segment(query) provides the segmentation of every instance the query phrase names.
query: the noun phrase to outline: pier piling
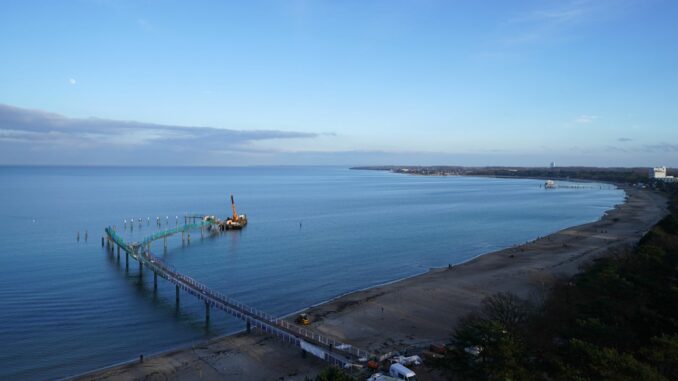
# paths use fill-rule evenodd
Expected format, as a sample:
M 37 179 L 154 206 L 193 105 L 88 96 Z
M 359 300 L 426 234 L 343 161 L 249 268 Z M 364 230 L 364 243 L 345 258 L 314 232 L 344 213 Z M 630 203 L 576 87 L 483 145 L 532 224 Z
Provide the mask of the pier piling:
M 106 227 L 106 233 L 108 237 L 107 245 L 113 255 L 113 245 L 117 246 L 118 256 L 121 248 L 126 252 L 126 275 L 129 271 L 129 255 L 139 262 L 139 277 L 142 287 L 145 283 L 142 278 L 144 264 L 148 265 L 153 272 L 154 298 L 158 296 L 157 278 L 159 273 L 161 277 L 175 285 L 176 315 L 180 316 L 180 292 L 182 288 L 190 295 L 194 296 L 205 303 L 205 330 L 210 331 L 211 307 L 224 311 L 235 317 L 245 320 L 247 333 L 252 331 L 252 322 L 254 322 L 254 327 L 281 337 L 285 340 L 295 342 L 299 345 L 300 341 L 308 339 L 316 345 L 330 346 L 329 352 L 324 350 L 326 359 L 337 364 L 344 364 L 346 360 L 331 353 L 340 350 L 349 356 L 368 357 L 369 353 L 344 344 L 340 346 L 319 335 L 304 329 L 296 328 L 284 321 L 264 313 L 231 299 L 217 291 L 211 289 L 189 277 L 178 272 L 151 253 L 150 248 L 150 241 L 164 238 L 166 247 L 166 236 L 172 234 L 185 231 L 190 242 L 189 230 L 200 227 L 204 235 L 204 225 L 215 225 L 219 222 L 206 219 L 205 222 L 196 223 L 164 232 L 154 234 L 143 241 L 146 245 L 137 242 L 127 243 L 117 234 L 114 227 Z

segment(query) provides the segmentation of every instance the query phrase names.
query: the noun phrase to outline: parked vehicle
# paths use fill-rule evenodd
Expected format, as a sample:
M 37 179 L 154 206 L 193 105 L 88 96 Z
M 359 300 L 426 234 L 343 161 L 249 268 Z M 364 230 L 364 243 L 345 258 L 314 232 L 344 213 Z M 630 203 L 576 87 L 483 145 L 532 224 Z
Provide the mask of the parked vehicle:
M 415 372 L 411 370 L 403 365 L 399 363 L 395 363 L 390 366 L 389 371 L 390 376 L 400 380 L 415 381 L 417 380 Z

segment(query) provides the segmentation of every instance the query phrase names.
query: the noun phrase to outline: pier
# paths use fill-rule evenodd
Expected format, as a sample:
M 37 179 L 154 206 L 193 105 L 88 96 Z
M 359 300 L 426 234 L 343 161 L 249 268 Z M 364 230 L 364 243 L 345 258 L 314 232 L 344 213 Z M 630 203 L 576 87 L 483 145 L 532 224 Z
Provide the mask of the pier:
M 158 288 L 157 277 L 163 278 L 175 286 L 177 307 L 179 306 L 180 294 L 182 290 L 193 297 L 197 298 L 205 303 L 205 321 L 209 325 L 210 311 L 214 307 L 244 321 L 249 332 L 251 328 L 255 328 L 288 342 L 334 365 L 343 366 L 356 362 L 362 362 L 374 357 L 372 354 L 348 344 L 340 342 L 289 322 L 282 318 L 273 316 L 237 301 L 179 272 L 173 267 L 151 253 L 151 242 L 163 239 L 164 248 L 167 249 L 167 237 L 181 233 L 183 242 L 184 233 L 190 238 L 190 231 L 198 229 L 202 232 L 219 228 L 220 220 L 203 216 L 190 215 L 185 218 L 185 224 L 171 229 L 160 231 L 147 237 L 141 242 L 126 242 L 119 236 L 114 228 L 109 226 L 105 230 L 107 247 L 112 253 L 117 246 L 118 257 L 121 250 L 126 254 L 126 269 L 129 269 L 129 257 L 137 261 L 142 272 L 144 267 L 154 273 L 154 289 Z

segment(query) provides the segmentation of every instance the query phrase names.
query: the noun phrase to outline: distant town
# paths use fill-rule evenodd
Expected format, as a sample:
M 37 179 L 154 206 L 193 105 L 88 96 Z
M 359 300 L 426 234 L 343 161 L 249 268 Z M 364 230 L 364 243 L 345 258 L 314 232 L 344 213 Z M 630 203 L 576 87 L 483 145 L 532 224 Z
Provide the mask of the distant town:
M 649 168 L 645 167 L 623 168 L 579 167 L 557 167 L 554 162 L 547 167 L 475 167 L 453 166 L 363 166 L 350 168 L 357 170 L 378 170 L 404 174 L 434 176 L 476 176 L 509 177 L 564 180 L 588 180 L 605 181 L 634 184 L 659 183 L 670 183 L 677 182 L 678 178 L 668 175 L 668 173 L 676 173 L 678 170 L 661 167 Z

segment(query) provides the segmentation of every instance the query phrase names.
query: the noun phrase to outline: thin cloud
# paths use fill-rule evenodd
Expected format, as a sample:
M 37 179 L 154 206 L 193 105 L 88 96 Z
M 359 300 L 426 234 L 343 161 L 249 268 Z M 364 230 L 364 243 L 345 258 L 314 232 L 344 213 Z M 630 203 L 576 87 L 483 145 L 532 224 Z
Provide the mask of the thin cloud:
M 606 151 L 611 152 L 624 153 L 629 152 L 629 150 L 625 148 L 617 146 L 607 145 L 605 148 Z
M 137 19 L 137 25 L 144 30 L 150 32 L 154 31 L 155 28 L 154 27 L 148 20 L 142 18 L 138 18 L 140 19 Z
M 517 23 L 541 23 L 562 24 L 573 23 L 578 21 L 585 16 L 591 13 L 594 9 L 594 2 L 578 0 L 579 1 L 560 2 L 549 8 L 541 8 L 531 10 L 517 17 L 513 18 L 510 22 Z
M 594 122 L 598 119 L 598 116 L 594 115 L 582 114 L 574 119 L 573 122 L 577 124 L 590 124 Z
M 320 135 L 315 133 L 271 130 L 238 130 L 207 127 L 198 127 L 178 126 L 94 118 L 83 119 L 66 117 L 58 114 L 35 110 L 24 109 L 0 104 L 0 142 L 35 144 L 47 143 L 53 145 L 91 147 L 115 145 L 121 148 L 127 147 L 150 146 L 154 149 L 169 149 L 178 148 L 182 150 L 205 151 L 229 149 L 243 149 L 253 142 L 280 139 L 311 139 Z
M 75 85 L 77 83 L 76 79 L 72 78 L 71 79 L 70 77 L 69 82 L 71 85 Z
M 648 145 L 643 146 L 643 150 L 646 152 L 673 153 L 674 153 L 678 152 L 678 145 L 676 144 L 664 143 L 658 143 L 660 144 Z
M 582 21 L 590 12 L 590 8 L 587 3 L 578 1 L 571 2 L 559 3 L 555 6 L 550 8 L 541 8 L 530 10 L 511 19 L 504 25 L 508 30 L 502 40 L 508 46 L 522 45 L 540 42 L 552 37 L 562 31 L 573 25 Z
M 617 139 L 618 142 L 622 142 L 624 143 L 633 141 L 633 139 L 624 137 L 621 137 Z
M 503 25 L 504 32 L 503 43 L 508 46 L 524 45 L 542 42 L 569 35 L 577 27 L 585 23 L 598 22 L 615 14 L 632 5 L 633 1 L 580 0 L 555 2 L 550 6 L 543 6 L 528 10 L 509 19 Z

